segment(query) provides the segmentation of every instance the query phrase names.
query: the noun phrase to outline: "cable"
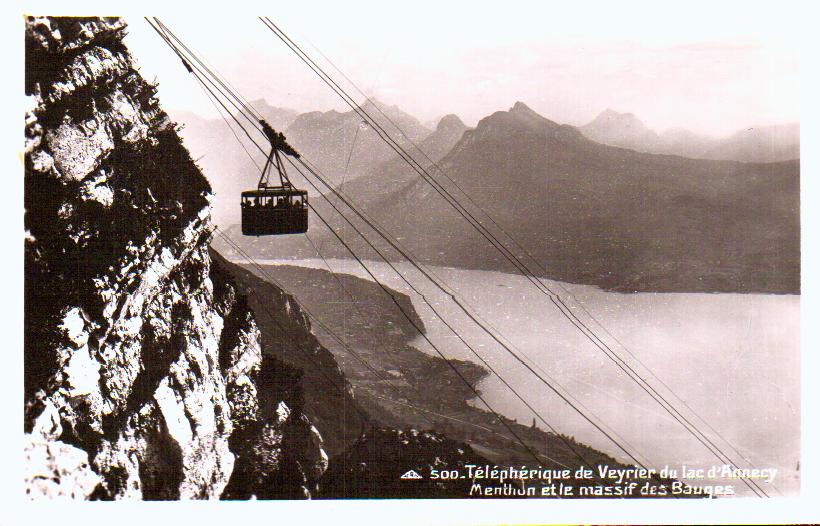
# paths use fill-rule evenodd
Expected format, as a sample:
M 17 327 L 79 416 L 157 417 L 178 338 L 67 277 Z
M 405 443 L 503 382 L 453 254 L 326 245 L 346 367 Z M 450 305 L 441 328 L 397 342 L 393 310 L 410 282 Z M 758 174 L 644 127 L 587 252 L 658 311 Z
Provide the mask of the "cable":
M 255 165 L 256 163 L 253 158 L 244 146 L 238 136 L 230 125 L 220 109 L 216 105 L 217 102 L 229 114 L 240 128 L 245 132 L 248 137 L 257 147 L 261 149 L 257 143 L 247 133 L 247 132 L 242 125 L 230 111 L 227 111 L 227 108 L 221 102 L 211 91 L 204 83 L 199 77 L 195 71 L 191 71 L 197 81 L 208 97 L 215 106 L 218 112 L 237 140 L 254 163 Z M 378 376 L 380 376 L 382 380 L 386 380 L 385 378 L 381 377 L 380 373 L 376 370 L 351 348 L 347 346 L 339 339 L 339 343 L 341 343 L 345 349 L 356 357 L 367 367 Z M 314 363 L 317 367 L 325 376 L 328 380 L 335 388 L 341 392 L 341 388 L 330 379 L 318 365 Z M 180 58 L 185 62 L 185 59 L 178 51 L 174 45 L 164 38 L 175 51 Z M 284 330 L 272 314 L 266 309 L 267 312 L 272 321 L 274 321 L 280 328 L 280 330 Z M 337 336 L 325 326 L 324 326 L 315 319 L 315 317 L 312 317 L 316 323 L 322 325 L 325 330 L 330 334 L 331 334 L 338 339 L 338 336 Z M 230 239 L 224 234 L 220 231 L 220 235 L 227 241 L 231 243 Z M 155 27 L 154 27 L 149 20 L 148 23 L 161 35 L 159 36 L 163 36 L 162 32 Z M 282 290 L 286 290 L 279 284 L 278 284 Z M 300 306 L 307 312 L 307 311 L 301 304 Z M 235 248 L 240 248 L 239 247 L 234 244 Z M 390 381 L 386 382 L 393 387 L 389 382 Z M 215 87 L 218 91 L 220 89 Z M 220 93 L 225 94 L 220 91 Z M 259 168 L 257 164 L 256 167 Z M 197 71 L 199 71 L 197 67 Z M 246 253 L 246 257 L 248 257 Z
M 362 124 L 365 124 L 360 122 L 360 125 L 356 127 L 354 135 L 348 155 L 346 161 L 344 169 L 342 173 L 342 178 L 339 187 L 340 189 L 344 187 L 348 173 L 348 171 L 352 155 L 356 145 L 356 141 Z M 344 137 L 344 131 L 342 130 L 343 134 Z M 336 204 L 338 205 L 338 199 Z
M 529 365 L 528 367 L 526 363 L 522 361 L 522 365 L 523 364 L 529 368 Z M 209 82 L 213 85 L 215 86 L 213 87 L 216 87 L 213 82 Z M 178 43 L 180 41 L 174 37 L 175 39 L 175 41 L 176 39 Z M 475 323 L 478 323 L 477 320 L 476 321 L 474 317 L 473 319 L 475 321 L 477 322 Z M 393 298 L 394 303 L 395 302 L 395 298 Z M 568 402 L 566 403 L 570 403 L 565 399 L 564 400 Z M 190 49 L 189 51 L 186 47 L 186 51 L 187 49 L 190 53 Z M 241 127 L 241 124 L 240 123 L 236 123 L 239 124 Z M 519 361 L 521 361 L 520 357 L 519 359 L 518 357 Z M 531 370 L 533 369 L 529 369 L 533 372 L 535 372 Z M 290 163 L 290 159 L 288 159 L 289 161 Z M 411 322 L 412 324 L 412 320 L 410 320 Z M 556 393 L 559 394 L 560 396 L 560 393 Z M 253 140 L 252 137 L 251 140 Z M 482 401 L 484 401 L 483 398 Z M 485 402 L 484 402 L 485 404 L 487 403 Z M 224 88 L 224 83 L 223 86 Z M 241 114 L 241 109 L 240 112 Z M 244 131 L 244 126 L 243 129 Z M 489 404 L 488 407 L 489 409 Z M 218 87 L 217 89 L 219 89 Z M 488 240 L 490 240 L 489 238 Z M 149 23 L 150 23 L 150 22 L 149 21 Z M 184 46 L 184 45 L 183 44 L 183 46 Z M 178 54 L 179 54 L 179 53 L 178 52 Z M 201 62 L 200 63 L 201 65 Z M 227 89 L 227 88 L 226 87 L 226 89 Z M 224 94 L 223 93 L 223 95 L 224 95 Z M 234 104 L 234 106 L 235 106 L 235 105 Z M 247 117 L 246 116 L 246 118 L 247 118 Z M 247 135 L 247 132 L 246 133 Z M 250 137 L 249 136 L 249 138 L 250 138 Z M 257 144 L 257 146 L 258 146 L 258 145 Z M 397 153 L 398 153 L 398 152 L 397 151 Z M 441 193 L 441 192 L 440 191 L 440 193 Z M 315 210 L 314 211 L 315 213 Z M 320 218 L 321 218 L 321 217 L 320 216 Z M 323 218 L 322 217 L 322 219 L 323 219 Z M 329 225 L 328 224 L 328 226 L 329 226 Z M 331 230 L 332 230 L 332 229 L 331 228 Z M 485 237 L 486 237 L 486 236 L 485 235 Z M 365 268 L 366 268 L 366 267 L 365 266 Z M 392 297 L 392 296 L 391 295 L 391 297 Z M 406 315 L 406 314 L 405 313 L 405 315 Z M 485 328 L 485 330 L 486 330 L 486 329 Z M 431 343 L 431 342 L 430 341 L 430 343 Z M 542 380 L 543 380 L 543 379 L 542 378 Z M 600 428 L 599 427 L 599 429 L 600 429 Z
M 449 360 L 437 348 L 427 337 L 423 330 L 421 330 L 385 286 L 371 273 L 371 277 L 392 300 L 399 310 L 419 334 L 436 350 L 439 355 L 459 377 L 494 416 L 510 433 L 529 454 L 533 456 L 539 465 L 542 460 L 538 457 L 539 453 L 534 452 L 518 435 L 511 427 L 486 401 L 479 392 L 475 389 Z M 281 284 L 266 271 L 250 256 L 225 234 L 220 231 L 220 235 L 235 249 L 239 251 L 269 280 L 284 290 Z M 298 305 L 315 321 L 319 321 L 306 307 L 294 298 Z M 330 226 L 318 212 L 309 205 L 324 224 L 331 230 Z M 539 454 L 551 462 L 561 463 L 545 455 Z M 330 334 L 336 334 L 324 325 L 319 325 Z M 396 402 L 412 406 L 420 411 L 425 411 L 410 404 L 401 402 Z M 368 268 L 359 260 L 364 269 L 369 272 Z M 344 244 L 343 239 L 339 238 L 340 242 Z M 563 439 L 562 435 L 557 435 Z
M 241 109 L 234 104 L 238 111 L 244 115 L 243 109 L 251 116 L 256 118 L 256 120 L 245 116 L 251 125 L 261 132 L 262 130 L 259 125 L 259 121 L 262 117 L 258 112 L 247 103 L 245 103 L 243 98 L 231 89 L 221 80 L 219 75 L 212 70 L 194 53 L 182 42 L 177 38 L 175 34 L 156 17 L 154 17 L 154 21 L 162 28 L 164 32 L 180 46 L 212 77 L 216 80 L 216 82 L 238 102 Z
M 507 388 L 537 417 L 557 436 L 562 439 L 568 448 L 579 456 L 585 465 L 591 465 L 585 458 L 575 451 L 571 444 L 546 421 L 498 372 L 459 334 L 451 324 L 447 322 L 441 314 L 414 285 L 408 281 L 379 249 L 373 245 L 339 209 L 312 183 L 298 167 L 289 160 L 291 164 L 305 179 L 336 211 L 362 238 L 380 257 L 424 302 L 432 311 L 465 346 L 474 355 L 494 374 L 498 377 Z M 606 432 L 586 416 L 552 386 L 542 378 L 553 391 L 591 423 L 629 457 L 639 465 L 645 467 L 640 461 Z M 325 222 L 331 232 L 373 279 L 379 283 L 373 274 L 369 270 L 364 263 L 330 226 Z M 311 206 L 315 213 L 324 222 L 320 214 Z M 477 320 L 468 313 L 472 320 L 478 324 Z M 441 288 L 444 293 L 449 293 Z M 513 351 L 507 350 L 514 355 Z M 318 178 L 315 172 L 313 175 Z
M 195 76 L 203 92 L 211 102 L 226 125 L 251 161 L 260 172 L 262 169 L 245 146 L 236 132 L 222 112 L 217 103 L 218 102 L 205 87 L 202 83 L 199 78 Z
M 296 348 L 301 351 L 303 355 L 307 357 L 311 362 L 316 370 L 322 374 L 325 378 L 342 396 L 343 400 L 346 400 L 346 390 L 335 382 L 327 373 L 321 365 L 316 362 L 309 351 L 298 344 Z M 247 291 L 255 295 L 259 301 L 259 304 L 267 314 L 271 321 L 273 321 L 284 336 L 287 332 L 281 323 L 266 306 L 265 299 L 261 297 L 255 289 L 251 288 Z M 356 403 L 353 407 L 362 419 L 363 424 L 370 422 L 370 418 Z M 230 238 L 219 229 L 215 228 L 215 231 L 226 241 L 230 242 Z M 248 262 L 252 261 L 249 257 Z
M 468 317 L 512 356 L 523 365 L 565 402 L 606 437 L 638 465 L 643 465 L 616 440 L 588 417 L 543 377 L 536 372 L 509 347 L 492 332 L 487 329 L 479 320 L 477 316 L 468 311 L 467 307 L 458 299 L 454 293 L 446 288 L 425 269 L 418 265 L 412 257 L 395 243 L 385 234 L 381 230 L 377 223 L 371 221 L 367 218 L 342 195 L 337 193 L 336 195 L 363 221 L 409 262 L 413 266 L 454 302 Z M 300 159 L 299 161 L 308 171 L 328 188 L 335 192 L 333 188 L 307 164 Z M 306 177 L 305 180 L 318 191 L 318 188 Z M 303 176 L 302 171 L 296 168 Z M 344 216 L 339 210 L 340 216 Z
M 493 369 L 465 340 L 455 330 L 452 325 L 448 323 L 443 319 L 438 311 L 419 293 L 426 303 L 431 309 L 454 334 L 478 357 L 480 361 L 486 365 L 491 371 L 492 373 L 496 374 L 506 386 L 512 390 L 515 394 L 536 416 L 557 436 L 564 438 L 553 427 L 525 400 L 513 389 L 510 384 Z M 316 246 L 310 241 L 317 253 L 321 255 Z M 585 464 L 589 465 L 589 462 L 582 457 L 581 458 L 585 463 Z M 571 445 L 567 443 L 566 445 L 572 450 L 573 449 Z M 389 259 L 384 258 L 387 263 L 389 264 Z M 336 209 L 339 214 L 343 214 L 337 209 Z M 289 158 L 286 157 L 287 160 L 292 163 Z M 408 285 L 412 287 L 412 285 L 408 281 Z M 293 167 L 299 171 L 298 167 Z M 304 173 L 300 172 L 304 178 Z M 401 276 L 401 275 L 397 270 L 397 274 Z M 331 232 L 335 233 L 330 227 Z M 348 350 L 352 352 L 352 348 Z M 323 261 L 324 259 L 323 255 L 322 257 Z M 237 124 L 241 126 L 238 122 Z M 319 189 L 314 186 L 314 188 Z M 419 292 L 416 290 L 417 294 Z
M 219 104 L 231 117 L 254 145 L 259 149 L 261 153 L 266 154 L 265 150 L 256 142 L 237 118 L 213 92 L 200 77 L 200 75 L 206 79 L 214 88 L 236 108 L 239 109 L 224 92 L 195 64 L 191 64 L 177 47 L 163 31 L 156 26 L 146 17 L 145 19 L 149 24 L 171 48 L 183 62 L 187 70 L 191 73 L 202 87 L 211 93 Z M 239 110 L 239 114 L 251 122 L 257 130 L 261 131 L 258 124 L 253 122 L 245 113 Z
M 652 398 L 691 434 L 722 461 L 733 463 L 727 455 L 693 424 L 689 421 L 628 364 L 602 341 L 594 332 L 579 319 L 573 313 L 560 298 L 555 299 L 556 294 L 540 281 L 534 281 L 528 269 L 470 213 L 442 187 L 432 181 L 432 177 L 399 145 L 384 130 L 363 108 L 357 104 L 296 44 L 268 18 L 259 19 L 304 62 L 349 105 L 363 118 L 368 118 L 381 138 L 421 176 L 473 226 L 524 276 L 549 297 L 556 308 L 596 346 L 646 392 Z
M 244 146 L 236 133 L 219 108 L 216 104 L 217 102 L 225 110 L 242 130 L 244 130 L 247 136 L 247 132 L 242 125 L 231 112 L 228 111 L 218 98 L 214 96 L 210 89 L 203 82 L 199 77 L 196 72 L 191 71 L 194 77 L 198 82 L 205 93 L 214 105 L 217 111 L 234 136 L 251 159 L 258 169 L 260 169 L 259 166 Z M 326 331 L 333 335 L 346 350 L 352 354 L 357 358 L 367 367 L 378 376 L 381 374 L 375 369 L 372 366 L 350 347 L 345 345 L 336 335 L 324 327 Z M 257 143 L 248 134 L 248 138 L 261 150 L 261 149 Z M 185 60 L 184 56 L 183 58 L 180 53 L 177 53 L 184 62 Z M 154 29 L 162 36 L 161 32 L 155 28 Z M 173 49 L 175 46 L 169 42 Z M 383 376 L 381 379 L 387 381 Z M 148 21 L 149 25 L 152 22 Z M 283 288 L 280 283 L 280 288 Z M 223 238 L 225 237 L 223 234 Z

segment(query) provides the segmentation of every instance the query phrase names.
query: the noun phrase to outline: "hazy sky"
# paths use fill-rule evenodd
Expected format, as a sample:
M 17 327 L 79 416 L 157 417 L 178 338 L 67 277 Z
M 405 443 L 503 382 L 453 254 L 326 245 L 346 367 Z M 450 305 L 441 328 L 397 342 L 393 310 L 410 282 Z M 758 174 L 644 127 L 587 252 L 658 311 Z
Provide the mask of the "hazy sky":
M 632 11 L 597 4 L 593 10 L 586 4 L 567 6 L 511 2 L 484 4 L 403 3 L 389 10 L 377 3 L 360 2 L 313 9 L 295 6 L 288 11 L 267 13 L 318 61 L 322 58 L 313 45 L 330 58 L 368 94 L 398 106 L 424 121 L 455 112 L 469 125 L 520 100 L 550 119 L 575 125 L 584 124 L 605 108 L 634 113 L 653 129 L 680 127 L 711 135 L 725 135 L 743 127 L 799 120 L 799 71 L 796 41 L 786 31 L 789 9 L 721 10 L 721 6 L 695 2 L 678 12 L 646 3 L 630 4 Z M 305 111 L 347 107 L 252 14 L 196 17 L 171 14 L 160 18 L 184 41 L 203 56 L 249 99 L 265 98 L 270 104 Z M 146 78 L 158 78 L 163 106 L 215 116 L 215 111 L 178 60 L 141 17 L 131 15 L 128 42 Z

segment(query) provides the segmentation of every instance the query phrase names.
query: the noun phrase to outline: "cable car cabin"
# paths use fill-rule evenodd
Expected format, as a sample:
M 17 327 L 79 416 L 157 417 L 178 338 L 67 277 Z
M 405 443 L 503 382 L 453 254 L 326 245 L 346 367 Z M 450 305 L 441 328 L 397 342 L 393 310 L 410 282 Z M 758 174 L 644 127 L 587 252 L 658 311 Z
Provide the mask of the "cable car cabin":
M 256 190 L 241 192 L 242 235 L 253 236 L 300 234 L 308 231 L 308 195 L 306 191 L 294 188 L 287 175 L 279 151 L 296 159 L 300 158 L 298 152 L 289 145 L 281 132 L 276 132 L 263 118 L 259 123 L 264 134 L 270 143 L 271 149 L 261 173 Z M 269 177 L 274 168 L 279 178 L 279 186 L 269 185 Z
M 241 212 L 242 234 L 252 236 L 295 234 L 305 233 L 308 229 L 308 196 L 306 191 L 282 186 L 284 187 L 267 187 L 241 193 Z

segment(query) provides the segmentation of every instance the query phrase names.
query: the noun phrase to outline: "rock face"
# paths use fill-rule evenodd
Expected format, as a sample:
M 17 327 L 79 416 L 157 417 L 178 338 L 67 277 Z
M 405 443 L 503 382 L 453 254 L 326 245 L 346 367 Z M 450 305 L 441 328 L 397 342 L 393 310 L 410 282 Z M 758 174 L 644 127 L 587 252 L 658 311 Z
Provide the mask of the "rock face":
M 31 106 L 26 115 L 25 192 L 25 418 L 28 494 L 33 497 L 65 496 L 104 499 L 136 498 L 160 499 L 309 497 L 327 464 L 320 434 L 298 408 L 298 382 L 288 397 L 259 387 L 299 376 L 295 370 L 261 353 L 258 327 L 245 298 L 209 252 L 211 189 L 177 136 L 176 128 L 158 104 L 155 87 L 140 77 L 122 40 L 127 25 L 120 19 L 28 17 L 26 21 L 26 91 Z M 288 314 L 302 320 L 304 315 L 296 309 Z
M 45 440 L 28 435 L 24 448 L 24 464 L 26 469 L 24 481 L 27 494 L 31 499 L 44 498 L 62 498 L 83 499 L 88 497 L 99 484 L 100 478 L 88 465 L 88 455 L 85 451 L 62 442 Z

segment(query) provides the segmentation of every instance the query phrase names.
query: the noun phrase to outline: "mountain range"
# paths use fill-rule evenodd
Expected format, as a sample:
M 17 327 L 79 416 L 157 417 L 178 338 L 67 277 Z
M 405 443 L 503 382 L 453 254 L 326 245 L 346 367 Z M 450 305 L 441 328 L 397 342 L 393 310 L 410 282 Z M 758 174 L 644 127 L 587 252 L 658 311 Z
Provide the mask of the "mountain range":
M 339 112 L 333 110 L 325 112 L 312 112 L 301 114 L 284 131 L 290 143 L 336 183 L 359 176 L 394 157 L 396 153 L 379 136 L 376 130 L 365 122 L 357 111 Z M 430 132 L 418 120 L 394 106 L 389 106 L 374 99 L 370 99 L 361 104 L 361 108 L 369 115 L 396 141 L 404 148 L 412 147 L 410 141 L 417 142 L 425 138 Z M 398 125 L 407 137 L 396 130 L 392 123 Z
M 576 128 L 550 121 L 520 102 L 506 111 L 499 111 L 481 120 L 474 130 L 465 130 L 450 151 L 434 165 L 428 162 L 430 174 L 519 256 L 538 260 L 530 268 L 543 276 L 624 291 L 701 291 L 797 293 L 800 288 L 799 160 L 757 164 L 644 153 L 594 142 Z M 514 272 L 513 267 L 415 171 L 388 164 L 346 184 L 343 192 L 421 259 L 433 264 Z M 244 247 L 259 257 L 315 256 L 315 250 L 299 237 L 281 239 L 243 238 Z M 326 255 L 345 257 L 345 252 L 314 217 L 311 236 Z M 314 205 L 321 215 L 338 222 L 323 199 L 314 198 Z M 367 257 L 374 257 L 351 233 L 348 242 Z M 508 240 L 509 233 L 521 247 Z
M 299 113 L 293 110 L 268 105 L 264 100 L 250 102 L 273 128 L 284 132 L 289 142 L 336 185 L 368 173 L 396 156 L 395 151 L 385 144 L 374 129 L 365 123 L 358 113 L 353 110 L 342 112 L 335 111 Z M 169 111 L 171 117 L 182 126 L 180 133 L 192 154 L 211 181 L 216 198 L 213 214 L 217 224 L 228 225 L 239 222 L 238 196 L 240 192 L 256 186 L 262 165 L 261 153 L 251 144 L 245 152 L 233 132 L 246 141 L 240 129 L 232 131 L 221 118 L 207 119 L 186 111 Z M 403 148 L 412 148 L 411 142 L 418 143 L 430 135 L 431 131 L 413 117 L 394 106 L 389 106 L 375 99 L 369 99 L 361 105 Z M 286 163 L 289 177 L 299 184 L 300 176 Z M 257 140 L 261 147 L 267 149 L 267 143 Z M 397 131 L 393 123 L 399 126 L 405 135 Z M 247 126 L 247 122 L 237 115 L 237 119 Z
M 648 153 L 670 154 L 693 158 L 750 162 L 772 162 L 796 159 L 800 157 L 799 147 L 800 141 L 800 127 L 798 123 L 768 126 L 747 127 L 725 138 L 713 138 L 697 134 L 683 128 L 673 128 L 659 133 L 649 128 L 637 117 L 631 113 L 620 113 L 610 109 L 606 109 L 590 122 L 578 128 L 586 137 L 600 143 Z

